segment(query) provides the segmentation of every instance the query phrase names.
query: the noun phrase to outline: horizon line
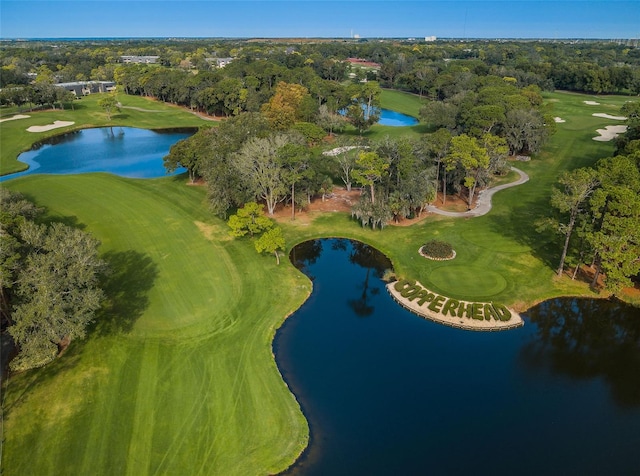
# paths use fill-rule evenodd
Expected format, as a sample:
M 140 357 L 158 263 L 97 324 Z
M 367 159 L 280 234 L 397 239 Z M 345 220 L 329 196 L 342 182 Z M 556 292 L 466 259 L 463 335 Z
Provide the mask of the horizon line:
M 347 36 L 98 36 L 94 37 L 90 36 L 33 37 L 0 37 L 0 41 L 33 41 L 56 40 L 109 40 L 144 39 L 169 40 L 173 39 L 190 40 L 205 40 L 209 39 L 222 40 L 271 40 L 322 39 L 351 40 L 355 42 L 363 40 L 390 39 L 396 40 L 400 39 L 422 41 L 431 43 L 443 40 L 541 40 L 549 41 L 566 40 L 639 40 L 640 37 L 541 37 L 532 36 L 512 37 L 491 37 L 487 36 L 469 37 L 436 37 L 436 40 L 428 41 L 422 39 L 430 36 L 421 36 L 413 35 L 411 36 L 373 36 L 356 38 Z

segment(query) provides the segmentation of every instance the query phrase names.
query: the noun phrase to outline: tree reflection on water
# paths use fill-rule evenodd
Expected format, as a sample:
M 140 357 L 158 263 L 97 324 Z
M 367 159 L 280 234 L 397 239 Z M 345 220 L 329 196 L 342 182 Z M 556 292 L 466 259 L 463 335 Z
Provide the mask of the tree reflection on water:
M 602 378 L 608 383 L 614 400 L 621 406 L 640 406 L 640 309 L 625 304 L 616 300 L 577 299 L 560 298 L 544 302 L 528 311 L 526 315 L 537 328 L 536 337 L 522 348 L 520 357 L 526 368 L 537 371 L 544 370 L 578 379 Z

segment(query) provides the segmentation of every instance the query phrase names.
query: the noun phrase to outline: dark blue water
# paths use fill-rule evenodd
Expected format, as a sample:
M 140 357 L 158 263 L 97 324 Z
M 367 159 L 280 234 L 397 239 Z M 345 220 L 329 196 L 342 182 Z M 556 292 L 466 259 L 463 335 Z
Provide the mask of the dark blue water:
M 154 178 L 168 175 L 163 165 L 163 157 L 168 154 L 170 147 L 180 140 L 190 136 L 192 132 L 163 132 L 134 128 L 116 127 L 87 129 L 54 137 L 33 150 L 20 154 L 18 160 L 28 164 L 29 170 L 0 177 L 0 181 L 31 174 L 73 174 L 93 172 L 106 172 L 130 178 Z M 186 170 L 182 168 L 175 171 L 174 174 L 184 173 Z
M 379 277 L 390 265 L 382 255 L 362 244 L 345 240 L 317 240 L 296 246 L 290 258 L 314 281 L 314 291 L 308 302 L 281 327 L 274 343 L 278 365 L 300 403 L 311 425 L 311 442 L 307 451 L 289 473 L 299 475 L 337 475 L 618 474 L 637 474 L 640 462 L 640 309 L 606 301 L 556 300 L 544 303 L 525 314 L 525 327 L 504 332 L 488 333 L 465 331 L 436 324 L 409 313 L 392 301 Z

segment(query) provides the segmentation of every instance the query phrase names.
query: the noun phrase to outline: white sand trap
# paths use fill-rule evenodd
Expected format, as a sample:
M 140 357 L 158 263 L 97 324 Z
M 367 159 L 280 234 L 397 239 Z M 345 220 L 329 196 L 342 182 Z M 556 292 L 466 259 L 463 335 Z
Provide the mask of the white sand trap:
M 608 126 L 604 129 L 597 129 L 596 132 L 601 135 L 593 138 L 593 140 L 600 141 L 610 141 L 617 137 L 620 134 L 625 133 L 627 129 L 627 125 L 616 125 L 614 126 Z
M 69 121 L 54 121 L 54 123 L 42 126 L 31 126 L 26 130 L 29 132 L 43 132 L 58 128 L 69 126 L 75 124 L 75 122 Z
M 582 101 L 586 104 L 589 105 L 599 105 L 601 104 L 595 101 Z
M 557 123 L 564 123 L 567 122 L 563 119 L 559 117 L 555 117 L 554 120 Z
M 20 114 L 8 118 L 0 119 L 0 122 L 10 121 L 15 120 L 28 118 L 31 116 L 25 115 L 20 115 Z
M 614 116 L 604 113 L 593 113 L 592 116 L 609 119 L 616 120 L 626 120 L 627 118 L 628 117 L 620 116 Z
M 366 146 L 342 146 L 344 147 L 339 147 L 326 151 L 325 150 L 322 154 L 326 156 L 330 156 L 334 157 L 340 154 L 348 151 L 353 149 L 364 148 L 362 149 L 367 149 L 370 147 Z

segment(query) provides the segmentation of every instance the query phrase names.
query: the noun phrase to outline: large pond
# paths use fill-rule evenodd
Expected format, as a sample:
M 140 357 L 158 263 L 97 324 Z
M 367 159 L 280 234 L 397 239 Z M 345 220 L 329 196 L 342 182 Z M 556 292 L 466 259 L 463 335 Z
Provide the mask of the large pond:
M 637 474 L 640 463 L 640 320 L 638 309 L 615 302 L 590 300 L 560 299 L 546 302 L 524 313 L 525 327 L 503 332 L 473 332 L 446 327 L 418 317 L 398 306 L 387 293 L 380 274 L 391 265 L 385 257 L 366 245 L 341 238 L 304 242 L 293 249 L 290 259 L 313 280 L 314 290 L 308 301 L 279 329 L 274 344 L 277 363 L 311 424 L 311 440 L 308 450 L 288 474 L 302 475 L 555 474 Z
M 50 174 L 72 174 L 94 172 L 106 172 L 130 178 L 154 178 L 168 175 L 163 165 L 163 157 L 168 154 L 170 147 L 180 140 L 189 136 L 194 132 L 184 131 L 159 131 L 122 127 L 108 127 L 104 128 L 86 129 L 54 137 L 19 155 L 18 160 L 29 165 L 29 170 L 0 177 L 0 181 L 35 173 Z M 182 168 L 175 171 L 174 175 L 186 171 Z

